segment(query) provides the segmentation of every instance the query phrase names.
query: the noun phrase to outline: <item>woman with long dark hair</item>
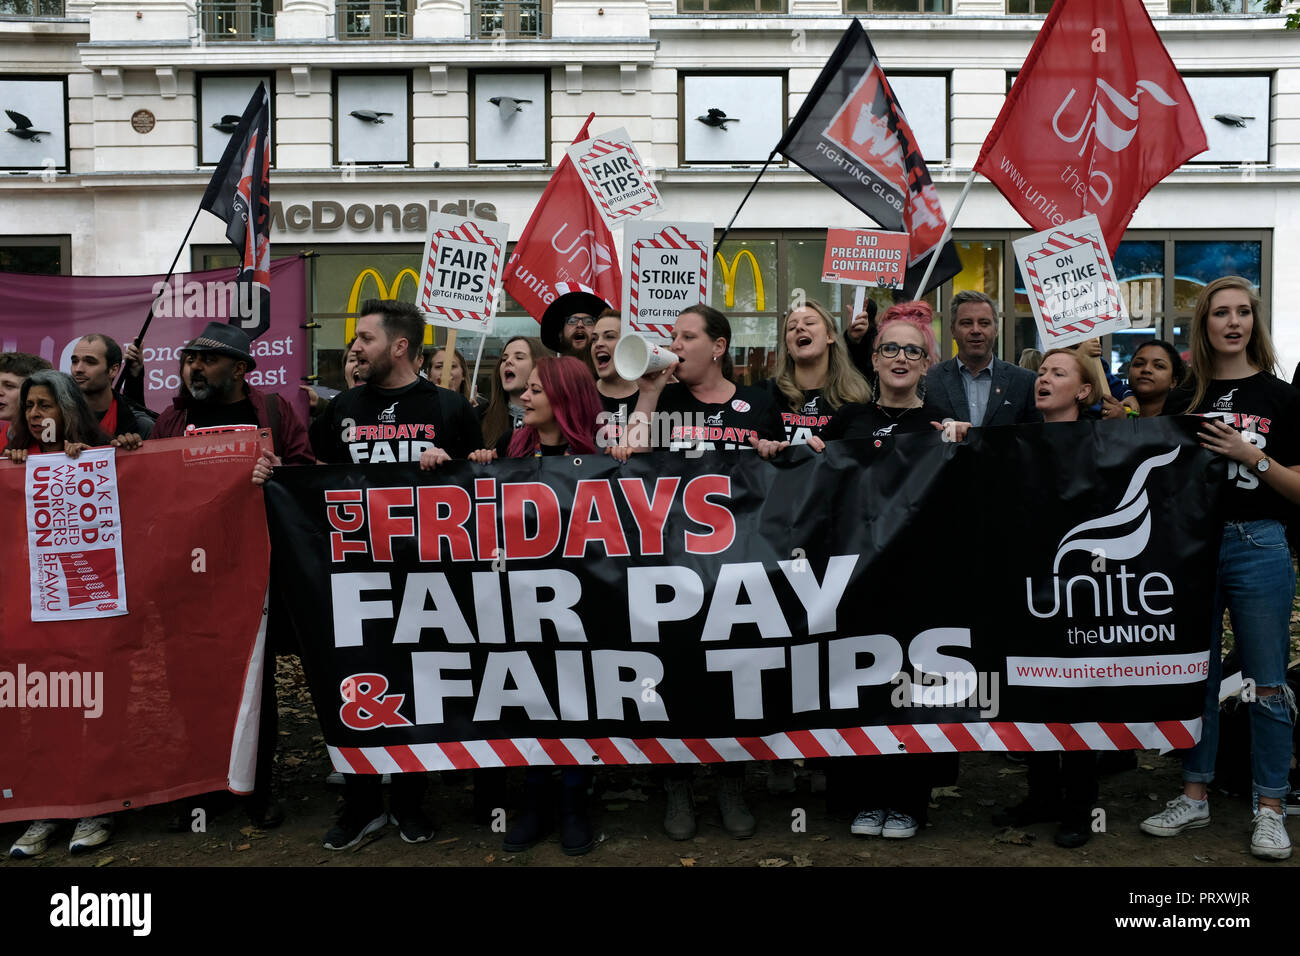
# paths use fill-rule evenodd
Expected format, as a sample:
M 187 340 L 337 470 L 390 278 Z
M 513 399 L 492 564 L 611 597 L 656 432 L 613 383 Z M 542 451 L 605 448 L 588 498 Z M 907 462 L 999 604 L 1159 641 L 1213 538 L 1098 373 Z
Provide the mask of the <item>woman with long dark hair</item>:
M 548 354 L 539 338 L 516 336 L 507 341 L 493 371 L 491 396 L 482 418 L 484 440 L 488 448 L 494 448 L 502 437 L 508 435 L 522 424 L 524 409 L 517 399 L 524 389 L 535 361 Z
M 596 451 L 601 405 L 592 376 L 584 362 L 574 357 L 542 357 L 537 360 L 518 399 L 524 411 L 522 425 L 504 440 L 504 457 L 516 458 L 590 454 Z M 563 767 L 560 772 L 559 828 L 562 851 L 568 855 L 583 855 L 595 846 L 588 812 L 588 793 L 592 779 L 592 769 L 584 767 Z M 552 770 L 544 767 L 530 767 L 525 774 L 524 802 L 519 815 L 505 835 L 503 846 L 507 852 L 520 852 L 538 843 L 551 829 L 554 802 L 550 792 Z M 498 448 L 485 448 L 470 454 L 470 460 L 486 465 L 499 456 Z
M 1166 401 L 1171 392 L 1182 384 L 1187 375 L 1186 366 L 1177 349 L 1168 342 L 1158 339 L 1152 339 L 1142 344 L 1133 355 L 1128 368 L 1129 386 L 1133 394 L 1124 401 L 1130 408 L 1137 407 L 1139 417 L 1154 417 L 1163 414 Z
M 1300 392 L 1275 375 L 1276 357 L 1253 284 L 1239 276 L 1227 276 L 1208 283 L 1198 295 L 1191 328 L 1191 383 L 1170 396 L 1165 411 L 1187 410 L 1206 419 L 1198 434 L 1203 446 L 1228 459 L 1224 533 L 1221 541 L 1202 731 L 1199 743 L 1183 756 L 1183 793 L 1141 824 L 1144 833 L 1165 837 L 1210 824 L 1208 784 L 1214 780 L 1219 731 L 1220 642 L 1224 607 L 1229 612 L 1245 678 L 1255 685 L 1254 699 L 1249 702 L 1252 776 L 1258 809 L 1254 816 L 1251 853 L 1264 859 L 1286 859 L 1292 854 L 1282 801 L 1287 792 L 1296 701 L 1286 682 L 1295 573 L 1281 520 L 1300 500 Z

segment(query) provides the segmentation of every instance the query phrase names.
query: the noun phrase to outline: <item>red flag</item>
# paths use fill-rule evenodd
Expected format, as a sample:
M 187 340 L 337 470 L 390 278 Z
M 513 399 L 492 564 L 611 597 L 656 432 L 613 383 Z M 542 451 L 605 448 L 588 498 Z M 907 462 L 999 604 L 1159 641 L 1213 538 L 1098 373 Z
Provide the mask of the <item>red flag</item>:
M 579 174 L 566 155 L 559 164 L 513 251 L 504 271 L 504 288 L 532 316 L 540 322 L 545 309 L 557 296 L 555 285 L 559 282 L 578 283 L 589 287 L 614 309 L 619 308 L 622 280 L 612 237 L 599 211 L 582 184 Z M 588 128 L 594 116 L 592 112 L 573 143 L 589 139 Z
M 1059 0 L 1053 6 L 981 150 L 975 170 L 990 179 L 1029 224 L 1039 231 L 1094 212 L 1098 218 L 1113 254 L 1138 204 L 1154 185 L 1188 159 L 1207 149 L 1206 137 L 1189 94 L 1140 0 Z

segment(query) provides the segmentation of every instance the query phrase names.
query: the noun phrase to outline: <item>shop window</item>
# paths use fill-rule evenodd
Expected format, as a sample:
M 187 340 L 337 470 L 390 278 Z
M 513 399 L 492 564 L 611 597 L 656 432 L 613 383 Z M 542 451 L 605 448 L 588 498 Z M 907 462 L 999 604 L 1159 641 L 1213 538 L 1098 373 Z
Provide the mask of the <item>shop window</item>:
M 34 236 L 30 237 L 5 237 L 0 240 L 0 272 L 40 275 L 70 275 L 70 237 Z
M 950 0 L 845 0 L 844 9 L 846 13 L 867 13 L 884 14 L 888 13 L 909 14 L 945 14 L 950 12 Z

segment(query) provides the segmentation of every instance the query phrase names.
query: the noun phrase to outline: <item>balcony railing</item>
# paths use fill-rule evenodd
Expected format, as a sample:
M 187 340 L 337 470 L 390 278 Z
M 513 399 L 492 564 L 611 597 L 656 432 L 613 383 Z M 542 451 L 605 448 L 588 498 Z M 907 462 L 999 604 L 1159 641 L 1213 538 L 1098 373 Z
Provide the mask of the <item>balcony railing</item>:
M 206 41 L 247 42 L 274 39 L 274 8 L 271 3 L 260 0 L 199 0 L 199 22 Z
M 16 17 L 20 18 L 51 17 L 61 18 L 65 16 L 64 0 L 0 0 L 0 17 Z
M 499 36 L 515 38 L 549 38 L 551 29 L 549 0 L 473 0 L 471 8 L 471 25 L 475 38 L 487 38 Z
M 406 0 L 338 0 L 338 39 L 356 39 L 384 40 L 405 39 L 411 37 L 409 9 Z

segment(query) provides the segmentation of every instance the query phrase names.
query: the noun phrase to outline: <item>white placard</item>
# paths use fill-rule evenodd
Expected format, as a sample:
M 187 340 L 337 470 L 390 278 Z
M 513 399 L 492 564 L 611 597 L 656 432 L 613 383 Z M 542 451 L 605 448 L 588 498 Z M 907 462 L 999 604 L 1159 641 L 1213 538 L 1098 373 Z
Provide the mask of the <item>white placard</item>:
M 429 213 L 429 230 L 423 257 L 416 304 L 429 324 L 487 335 L 491 331 L 510 226 L 506 223 L 480 220 L 439 213 Z
M 113 448 L 86 449 L 75 459 L 60 453 L 28 456 L 25 480 L 26 513 L 31 575 L 31 620 L 35 622 L 87 619 L 127 614 L 120 510 Z
M 1131 324 L 1099 223 L 1094 214 L 1016 240 L 1012 245 L 1024 279 L 1044 350 L 1069 346 L 1119 330 L 1130 328 Z
M 677 315 L 684 309 L 700 303 L 710 304 L 713 223 L 689 222 L 672 222 L 644 219 L 626 222 L 623 233 L 624 261 L 622 300 L 624 307 L 624 329 L 636 332 L 655 342 L 670 342 Z
M 661 198 L 625 129 L 619 128 L 568 147 L 567 154 L 578 170 L 585 187 L 610 228 L 641 216 L 652 216 L 663 208 Z

